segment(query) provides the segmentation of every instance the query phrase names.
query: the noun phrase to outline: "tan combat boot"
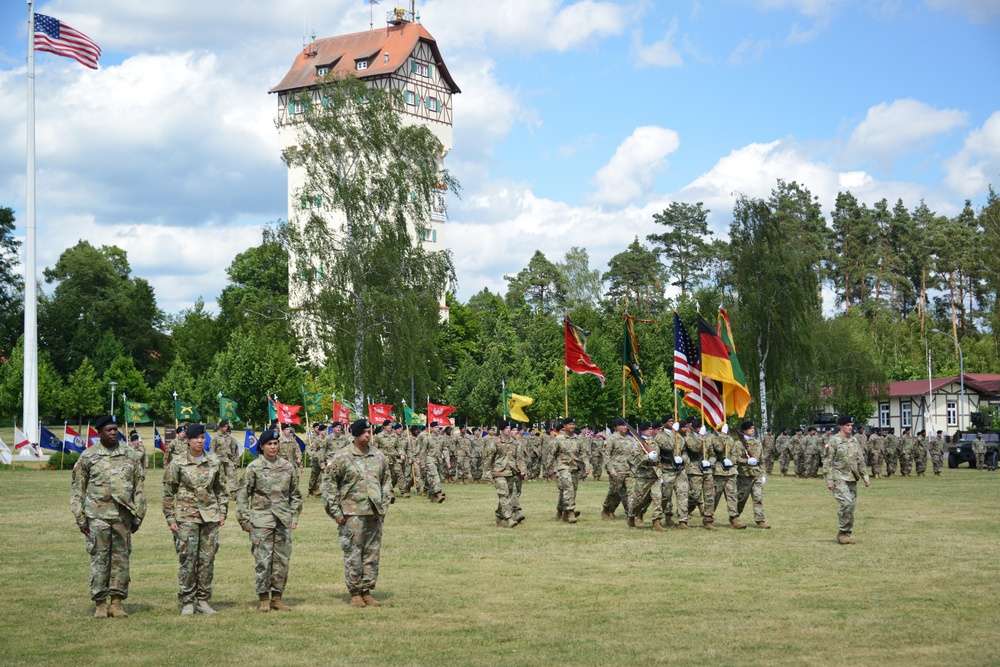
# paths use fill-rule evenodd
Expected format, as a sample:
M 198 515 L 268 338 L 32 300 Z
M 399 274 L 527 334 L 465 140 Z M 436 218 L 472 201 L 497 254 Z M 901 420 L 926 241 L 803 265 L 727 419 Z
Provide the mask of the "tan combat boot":
M 763 521 L 759 521 L 757 522 L 756 523 L 756 528 L 761 529 L 770 529 L 771 527 Z
M 112 618 L 126 618 L 129 616 L 124 609 L 122 603 L 123 598 L 119 597 L 111 597 L 111 604 L 109 614 Z
M 259 594 L 259 603 L 258 612 L 266 613 L 270 611 L 269 597 L 268 593 Z
M 375 606 L 373 607 L 381 606 L 381 602 L 372 597 L 369 591 L 364 591 L 362 594 L 362 600 L 366 606 Z
M 840 532 L 837 537 L 838 544 L 848 545 L 846 544 L 855 544 L 854 540 L 846 533 Z
M 95 601 L 96 607 L 95 611 L 94 618 L 103 619 L 108 618 L 108 610 L 107 606 L 108 604 L 106 599 L 100 599 Z
M 566 513 L 566 521 L 569 523 L 578 523 L 577 513 L 571 511 Z
M 666 530 L 662 525 L 660 519 L 655 519 L 652 524 L 652 529 L 657 532 L 665 532 Z
M 278 611 L 291 611 L 292 609 L 282 601 L 282 593 L 272 593 L 270 603 L 270 609 Z
M 715 531 L 719 530 L 714 526 L 714 521 L 712 520 L 706 520 L 703 524 L 703 528 L 710 531 Z
M 683 530 L 688 530 L 690 529 L 687 521 L 679 521 L 677 525 L 677 528 Z
M 564 516 L 564 512 L 560 510 L 558 510 L 557 509 L 555 518 L 558 522 L 559 521 L 563 520 Z
M 737 517 L 731 517 L 730 520 L 731 527 L 735 529 L 744 529 L 747 527 L 739 521 Z
M 361 594 L 352 595 L 350 602 L 351 605 L 357 608 L 362 608 L 366 606 L 365 602 Z
M 602 510 L 601 516 L 602 520 L 613 520 L 615 517 L 614 513 L 606 510 Z
M 636 522 L 634 517 L 628 517 L 627 522 L 627 527 L 630 529 L 634 529 L 638 526 L 636 526 Z
M 672 516 L 666 516 L 664 523 L 663 521 L 663 526 L 668 527 L 673 527 L 677 525 L 674 521 L 673 522 Z
M 509 528 L 513 528 L 517 526 L 519 522 L 516 519 L 512 518 L 511 519 L 507 521 L 505 525 Z

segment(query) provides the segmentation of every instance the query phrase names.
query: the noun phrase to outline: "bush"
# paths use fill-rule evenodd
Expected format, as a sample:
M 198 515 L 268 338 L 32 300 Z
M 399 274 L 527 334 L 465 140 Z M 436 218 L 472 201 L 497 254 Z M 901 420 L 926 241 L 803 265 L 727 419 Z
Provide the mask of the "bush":
M 51 453 L 43 469 L 52 470 L 68 470 L 72 469 L 77 461 L 80 457 L 80 453 L 69 453 L 63 454 L 55 453 Z
M 246 466 L 258 457 L 254 455 L 248 450 L 244 450 L 242 458 L 242 467 L 246 468 Z

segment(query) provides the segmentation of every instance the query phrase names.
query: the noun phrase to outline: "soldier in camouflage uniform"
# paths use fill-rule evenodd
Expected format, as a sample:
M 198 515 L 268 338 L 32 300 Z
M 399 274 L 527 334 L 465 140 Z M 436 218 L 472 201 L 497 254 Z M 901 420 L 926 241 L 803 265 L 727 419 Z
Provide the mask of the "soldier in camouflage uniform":
M 511 436 L 511 430 L 509 421 L 502 421 L 499 425 L 499 435 L 487 438 L 483 452 L 483 465 L 486 477 L 493 482 L 498 496 L 498 505 L 495 511 L 496 526 L 512 528 L 525 519 L 515 488 L 514 479 L 518 477 L 523 480 L 527 477 L 528 471 L 522 450 Z
M 576 509 L 576 495 L 580 479 L 590 473 L 588 463 L 585 459 L 585 444 L 580 436 L 576 434 L 575 419 L 570 416 L 562 420 L 563 429 L 556 438 L 554 449 L 548 470 L 548 477 L 556 477 L 559 494 L 557 505 L 557 518 L 569 523 L 576 523 L 579 513 Z
M 306 452 L 308 456 L 310 467 L 310 476 L 308 482 L 307 493 L 309 497 L 314 497 L 320 494 L 320 486 L 323 468 L 321 466 L 325 461 L 326 449 L 325 445 L 327 436 L 324 423 L 314 422 L 308 438 Z
M 672 497 L 676 494 L 677 528 L 688 529 L 688 501 L 689 491 L 687 475 L 685 469 L 688 463 L 686 451 L 683 446 L 683 440 L 688 433 L 686 423 L 673 428 L 673 418 L 669 417 L 664 420 L 666 427 L 654 440 L 661 452 L 662 495 L 665 520 L 664 525 L 669 526 L 674 524 Z
M 484 439 L 482 436 L 482 430 L 478 428 L 473 430 L 470 439 L 470 474 L 474 484 L 481 483 L 483 476 L 483 467 Z
M 737 480 L 738 498 L 737 512 L 741 515 L 748 499 L 752 499 L 754 520 L 758 529 L 771 529 L 765 519 L 763 500 L 763 492 L 766 479 L 762 469 L 760 457 L 763 450 L 762 442 L 755 437 L 755 428 L 752 422 L 746 421 L 739 426 L 744 435 L 746 446 L 737 445 L 735 456 L 738 472 Z
M 590 466 L 595 481 L 598 482 L 601 480 L 604 460 L 604 454 L 606 442 L 604 438 L 596 434 L 591 438 L 590 455 Z
M 212 441 L 211 446 L 212 452 L 219 460 L 223 470 L 223 474 L 232 500 L 235 500 L 239 487 L 237 475 L 239 452 L 237 440 L 231 435 L 231 426 L 229 420 L 223 419 L 218 423 L 218 434 Z
M 225 524 L 229 503 L 229 494 L 221 464 L 215 455 L 204 451 L 204 425 L 197 424 L 188 427 L 189 451 L 173 459 L 165 471 L 163 485 L 163 512 L 173 536 L 179 559 L 178 577 L 179 589 L 178 597 L 182 605 L 181 615 L 193 615 L 196 611 L 208 616 L 218 613 L 207 604 L 211 598 L 215 556 L 218 549 L 219 528 Z
M 791 439 L 790 445 L 792 458 L 794 463 L 794 473 L 796 478 L 803 478 L 805 475 L 805 439 L 802 428 L 799 427 L 795 429 L 795 434 Z
M 470 477 L 472 443 L 471 438 L 466 428 L 459 428 L 454 434 L 454 443 L 453 447 L 456 452 L 456 478 L 459 483 L 467 485 Z
M 90 557 L 90 597 L 96 604 L 95 618 L 107 618 L 109 598 L 111 605 L 110 616 L 117 618 L 127 617 L 122 602 L 128 595 L 130 572 L 131 534 L 138 530 L 145 515 L 144 471 L 140 454 L 133 449 L 119 444 L 117 427 L 114 416 L 105 416 L 97 420 L 95 427 L 100 437 L 100 444 L 84 450 L 73 469 L 70 508 L 80 532 L 86 537 L 86 549 Z
M 188 451 L 188 446 L 186 434 L 187 424 L 181 424 L 175 431 L 175 437 L 167 446 L 164 453 L 164 470 L 168 466 L 170 462 L 174 457 L 182 454 Z
M 615 419 L 612 432 L 607 441 L 606 448 L 605 467 L 608 474 L 609 488 L 602 509 L 602 519 L 609 520 L 615 518 L 615 512 L 620 503 L 628 514 L 628 476 L 629 468 L 627 462 L 636 444 L 632 438 L 627 434 L 627 422 L 621 417 Z
M 715 495 L 714 478 L 711 470 L 714 464 L 713 454 L 709 450 L 703 434 L 698 432 L 702 427 L 701 419 L 694 419 L 691 423 L 691 431 L 684 441 L 684 447 L 687 452 L 689 461 L 687 468 L 689 487 L 689 493 L 688 514 L 692 512 L 695 507 L 699 508 L 703 518 L 703 527 L 708 530 L 715 531 L 714 520 L 714 499 Z
M 143 472 L 143 477 L 145 477 L 145 472 L 148 467 L 148 459 L 145 447 L 138 433 L 134 431 L 130 434 L 129 441 L 129 446 L 141 456 L 141 464 Z
M 867 467 L 870 461 L 870 448 L 869 439 L 863 427 L 860 427 L 854 436 L 862 453 L 862 460 Z M 821 453 L 826 451 L 826 448 L 833 433 L 827 433 L 822 444 Z
M 921 430 L 914 439 L 913 444 L 913 458 L 916 475 L 919 477 L 925 476 L 927 464 L 928 446 L 928 442 L 925 430 Z
M 438 421 L 432 421 L 427 431 L 419 436 L 417 441 L 424 440 L 420 446 L 423 453 L 424 470 L 428 499 L 432 502 L 442 503 L 445 499 L 445 494 L 442 490 L 439 469 L 444 459 L 446 468 L 450 467 L 450 454 L 443 436 L 438 433 Z
M 869 458 L 872 474 L 876 478 L 882 477 L 882 467 L 884 444 L 881 428 L 876 428 L 868 440 Z
M 237 518 L 242 529 L 250 535 L 251 552 L 255 561 L 255 591 L 259 596 L 259 612 L 292 610 L 281 599 L 286 586 L 292 546 L 292 533 L 296 528 L 303 505 L 300 491 L 298 470 L 289 462 L 277 456 L 279 434 L 273 430 L 267 430 L 260 435 L 257 446 L 262 455 L 247 466 L 237 501 Z
M 822 445 L 821 438 L 814 426 L 810 427 L 808 435 L 805 440 L 805 475 L 810 478 L 816 478 L 818 475 L 818 470 L 820 465 Z
M 399 449 L 399 441 L 394 432 L 392 426 L 392 420 L 386 419 L 378 430 L 373 442 L 376 447 L 382 452 L 390 466 L 390 471 L 391 485 L 393 489 L 392 498 L 395 499 L 395 488 L 398 483 L 400 490 L 400 495 L 402 495 L 402 467 L 400 463 Z
M 324 487 L 324 501 L 326 513 L 338 524 L 339 541 L 344 554 L 345 583 L 351 596 L 350 604 L 355 607 L 376 606 L 382 604 L 371 595 L 377 584 L 383 523 L 391 499 L 391 474 L 388 462 L 378 449 L 370 446 L 371 426 L 367 420 L 361 419 L 351 424 L 352 446 L 341 449 L 332 456 L 326 471 Z
M 415 491 L 419 495 L 427 495 L 426 478 L 424 467 L 424 462 L 427 439 L 426 430 L 422 427 L 415 426 L 410 428 L 410 436 L 407 446 L 407 457 L 411 463 L 411 469 Z
M 774 463 L 775 447 L 775 437 L 773 434 L 772 429 L 768 428 L 763 438 L 763 451 L 761 460 L 764 464 L 764 472 L 769 476 L 772 472 Z
M 653 427 L 651 423 L 645 422 L 640 425 L 640 435 L 649 446 L 649 452 L 641 445 L 634 448 L 631 455 L 634 474 L 631 482 L 628 503 L 635 511 L 628 517 L 627 528 L 636 528 L 635 514 L 652 505 L 652 527 L 654 531 L 664 531 L 663 518 L 662 488 L 660 482 L 659 457 L 659 445 L 652 442 Z
M 738 468 L 735 461 L 739 448 L 728 434 L 728 424 L 723 424 L 722 429 L 711 436 L 710 446 L 714 447 L 715 464 L 711 470 L 714 478 L 715 493 L 713 511 L 717 509 L 724 496 L 726 500 L 728 516 L 732 529 L 743 529 L 747 527 L 739 521 L 738 496 Z
M 787 432 L 787 428 L 782 428 L 780 435 L 776 438 L 776 444 L 779 460 L 779 469 L 782 476 L 787 476 L 791 451 L 791 439 Z
M 835 434 L 825 448 L 823 470 L 828 489 L 832 491 L 838 503 L 839 530 L 837 540 L 841 544 L 853 544 L 852 534 L 857 496 L 857 481 L 862 480 L 867 488 L 871 483 L 865 468 L 857 442 L 852 435 L 852 417 L 844 415 L 838 419 L 839 433 Z
M 896 471 L 899 454 L 898 445 L 898 440 L 894 433 L 890 432 L 886 434 L 882 440 L 883 447 L 882 448 L 883 458 L 885 462 L 886 470 L 886 477 L 890 477 L 894 475 Z
M 938 430 L 935 436 L 929 441 L 929 451 L 932 463 L 933 472 L 935 476 L 940 476 L 943 468 L 944 444 L 941 430 Z
M 295 438 L 293 429 L 291 425 L 285 425 L 279 443 L 279 456 L 291 462 L 297 469 L 302 470 L 303 465 L 302 456 L 302 452 Z
M 914 439 L 910 432 L 910 428 L 906 427 L 903 431 L 898 441 L 897 447 L 899 459 L 899 472 L 902 477 L 909 477 L 913 463 L 914 445 Z
M 987 448 L 985 442 L 982 438 L 982 434 L 977 431 L 976 438 L 972 444 L 972 451 L 975 457 L 975 465 L 977 470 L 986 470 L 985 460 L 985 456 Z

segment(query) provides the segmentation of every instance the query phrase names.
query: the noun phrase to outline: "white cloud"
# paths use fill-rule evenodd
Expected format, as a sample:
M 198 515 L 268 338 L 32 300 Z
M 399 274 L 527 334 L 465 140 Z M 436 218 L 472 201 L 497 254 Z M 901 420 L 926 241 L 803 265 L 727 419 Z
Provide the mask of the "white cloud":
M 984 22 L 1000 15 L 1000 0 L 926 0 L 926 5 L 931 9 L 955 11 L 962 13 L 973 22 Z
M 995 189 L 1000 189 L 1000 110 L 993 113 L 981 127 L 970 132 L 961 150 L 945 163 L 947 174 L 945 181 L 946 185 L 963 197 L 981 196 L 987 189 L 988 185 L 993 184 Z
M 632 134 L 621 143 L 607 164 L 598 171 L 594 179 L 598 190 L 589 198 L 595 203 L 613 206 L 623 206 L 646 196 L 652 188 L 655 175 L 667 166 L 666 157 L 679 148 L 679 137 L 675 131 L 655 126 L 642 126 L 635 129 Z
M 852 161 L 863 161 L 870 158 L 887 165 L 896 158 L 927 146 L 936 136 L 949 132 L 967 123 L 968 113 L 953 109 L 939 110 L 915 99 L 901 99 L 871 107 L 863 121 L 859 123 L 849 138 L 844 155 Z
M 664 37 L 658 41 L 647 46 L 642 43 L 642 30 L 637 30 L 633 33 L 632 54 L 637 66 L 642 67 L 652 66 L 665 67 L 680 67 L 683 63 L 682 56 L 675 46 L 674 42 L 678 28 L 676 18 L 671 23 Z
M 729 65 L 742 65 L 760 61 L 762 59 L 765 52 L 772 45 L 769 39 L 758 40 L 748 37 L 743 40 L 729 56 L 728 61 Z
M 751 0 L 750 5 L 761 9 L 772 10 L 776 9 L 781 10 L 787 9 L 810 17 L 825 16 L 836 12 L 852 2 L 852 0 Z

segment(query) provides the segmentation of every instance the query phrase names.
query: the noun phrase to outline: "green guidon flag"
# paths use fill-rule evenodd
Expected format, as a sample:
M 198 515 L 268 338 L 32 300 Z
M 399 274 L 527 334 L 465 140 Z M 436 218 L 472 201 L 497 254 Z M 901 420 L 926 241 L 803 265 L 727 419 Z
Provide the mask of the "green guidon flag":
M 404 406 L 404 424 L 411 426 L 418 426 L 424 424 L 422 417 L 417 413 L 407 406 Z
M 237 415 L 237 410 L 238 406 L 237 402 L 232 399 L 220 397 L 219 414 L 220 419 L 226 419 L 232 421 L 241 421 Z
M 176 400 L 175 403 L 175 418 L 179 421 L 196 421 L 201 419 L 201 415 L 197 409 L 193 404 L 184 401 Z
M 153 421 L 149 413 L 149 405 L 145 403 L 129 401 L 126 404 L 126 421 L 133 423 L 144 423 Z
M 321 392 L 315 393 L 307 392 L 303 391 L 304 406 L 307 412 L 312 413 L 321 412 L 323 409 L 323 402 L 325 394 Z

